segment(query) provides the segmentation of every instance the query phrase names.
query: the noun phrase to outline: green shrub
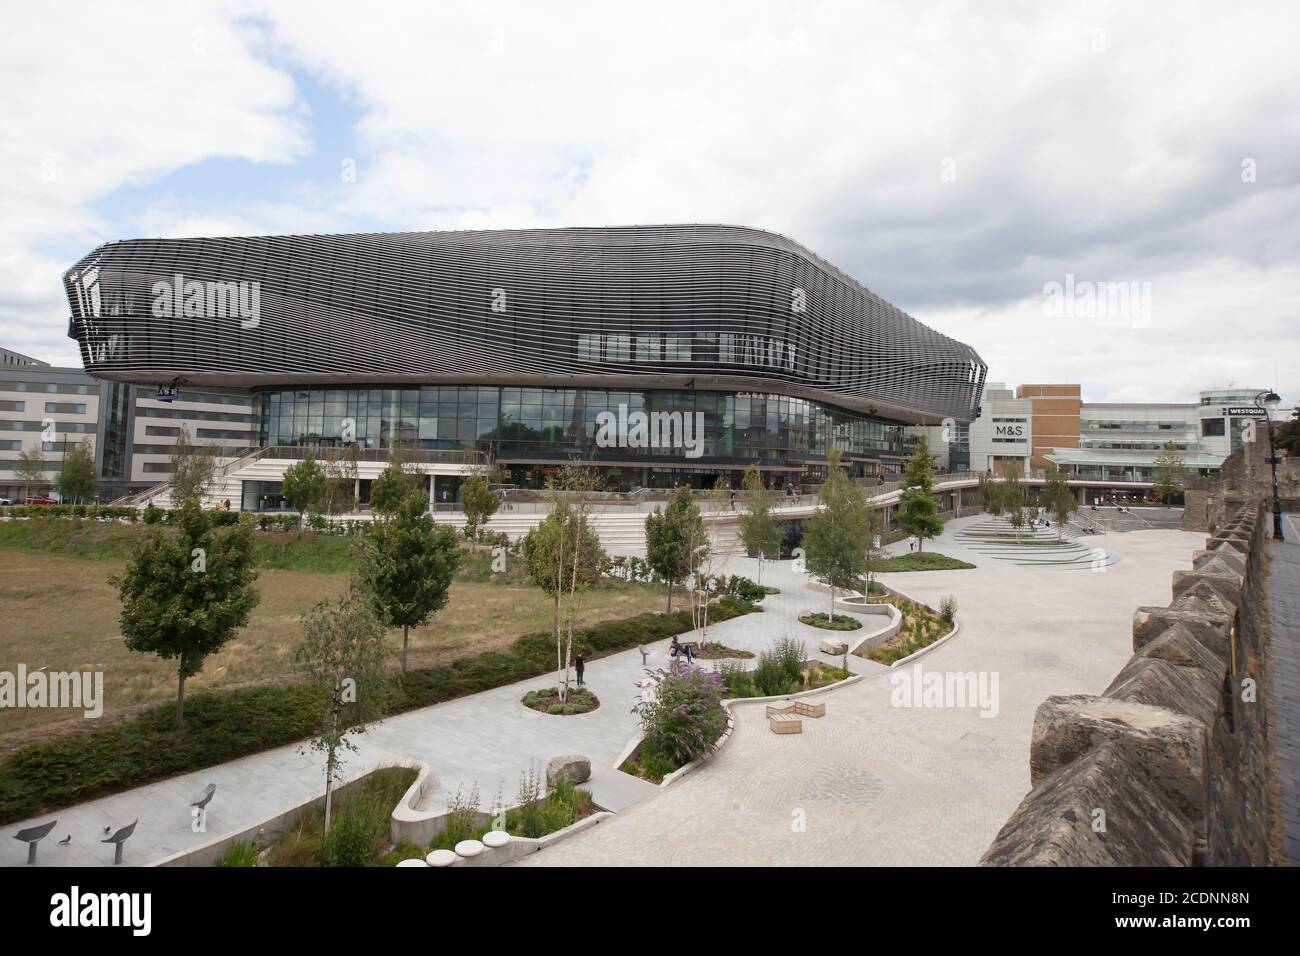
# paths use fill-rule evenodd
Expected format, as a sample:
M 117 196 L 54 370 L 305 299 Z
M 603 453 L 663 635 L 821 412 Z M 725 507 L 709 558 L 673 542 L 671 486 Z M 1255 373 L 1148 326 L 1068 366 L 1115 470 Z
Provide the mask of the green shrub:
M 759 654 L 757 665 L 751 675 L 752 682 L 758 696 L 779 696 L 792 693 L 794 689 L 794 682 L 788 675 L 786 669 L 779 658 L 771 652 L 765 651 Z
M 30 818 L 51 810 L 305 739 L 316 734 L 321 714 L 312 690 L 293 684 L 201 692 L 187 697 L 185 727 L 176 728 L 173 703 L 161 704 L 103 729 L 62 735 L 20 748 L 0 760 L 0 824 Z M 548 631 L 517 638 L 509 653 L 487 652 L 446 665 L 407 672 L 396 691 L 393 713 L 423 707 L 549 673 L 554 666 L 554 636 Z M 575 631 L 575 641 L 595 653 L 634 647 L 693 630 L 689 611 L 668 614 L 645 614 L 595 625 Z M 710 612 L 714 622 L 730 619 L 752 609 L 726 597 Z
M 237 840 L 232 842 L 216 863 L 216 867 L 255 867 L 260 852 L 255 840 L 248 842 Z

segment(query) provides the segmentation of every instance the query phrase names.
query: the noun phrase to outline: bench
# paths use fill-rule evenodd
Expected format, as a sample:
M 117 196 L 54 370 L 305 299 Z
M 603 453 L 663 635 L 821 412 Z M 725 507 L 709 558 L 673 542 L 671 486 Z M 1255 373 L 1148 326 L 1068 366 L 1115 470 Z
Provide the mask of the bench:
M 776 714 L 769 717 L 769 727 L 772 732 L 778 734 L 802 734 L 802 720 L 792 714 Z
M 766 717 L 771 718 L 775 716 L 786 715 L 794 715 L 796 712 L 796 704 L 793 702 L 785 702 L 777 704 L 766 704 Z
M 801 717 L 819 718 L 825 715 L 825 703 L 817 703 L 800 700 L 795 702 L 794 713 Z

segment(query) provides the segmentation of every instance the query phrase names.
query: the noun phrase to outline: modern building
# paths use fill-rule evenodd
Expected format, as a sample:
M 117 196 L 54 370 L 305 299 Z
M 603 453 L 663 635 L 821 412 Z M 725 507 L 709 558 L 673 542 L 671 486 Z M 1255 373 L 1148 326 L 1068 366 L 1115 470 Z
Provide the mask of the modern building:
M 1030 474 L 1033 450 L 1032 435 L 1033 401 L 1028 398 L 1020 398 L 1003 383 L 989 383 L 985 389 L 978 415 L 969 428 L 969 468 L 974 471 L 1003 474 L 1009 466 L 1024 476 Z
M 183 427 L 193 443 L 212 446 L 219 457 L 249 452 L 256 433 L 251 401 L 246 397 L 182 390 L 173 401 L 158 401 L 154 389 L 140 389 L 130 384 L 95 379 L 80 369 L 55 366 L 11 350 L 0 348 L 0 495 L 16 500 L 22 494 L 56 487 L 64 453 L 72 446 L 87 440 L 95 454 L 100 501 L 105 501 L 158 484 L 169 473 L 171 450 Z M 19 454 L 36 447 L 43 453 L 43 487 L 25 486 L 13 470 Z
M 274 507 L 282 467 L 311 448 L 360 447 L 365 481 L 395 447 L 429 476 L 431 500 L 452 497 L 467 466 L 491 459 L 509 484 L 538 487 L 566 461 L 579 460 L 599 468 L 609 489 L 710 484 L 755 465 L 775 486 L 821 477 L 831 448 L 838 448 L 854 477 L 895 472 L 905 452 L 905 427 L 969 422 L 979 404 L 986 368 L 974 349 L 928 328 L 795 242 L 771 233 L 728 225 L 127 241 L 100 246 L 64 276 L 74 337 L 88 372 L 104 381 L 252 400 L 258 453 L 240 457 L 223 471 L 223 495 L 238 493 L 244 507 Z M 212 429 L 235 446 L 238 429 Z
M 1036 471 L 1049 468 L 1048 456 L 1054 449 L 1077 447 L 1079 442 L 1081 413 L 1081 387 L 1076 384 L 1028 384 L 1017 387 L 1016 398 L 1029 400 L 1032 423 L 1030 468 Z
M 1048 457 L 1074 477 L 1150 482 L 1156 459 L 1170 443 L 1191 475 L 1215 476 L 1226 457 L 1241 447 L 1245 423 L 1264 414 L 1254 403 L 1261 389 L 1215 389 L 1201 392 L 1196 404 L 1083 403 L 1080 413 L 1080 430 L 1077 448 L 1055 448 Z
M 1213 476 L 1230 453 L 1240 448 L 1246 423 L 1264 413 L 1254 405 L 1260 389 L 1216 389 L 1201 392 L 1197 403 L 1083 403 L 1079 385 L 1023 385 L 1013 391 L 1000 383 L 987 384 L 978 416 L 970 425 L 970 470 L 1001 473 L 1009 465 L 1026 477 L 1040 474 L 1055 463 L 1073 479 L 1120 485 L 1150 485 L 1156 460 L 1170 443 L 1190 475 Z

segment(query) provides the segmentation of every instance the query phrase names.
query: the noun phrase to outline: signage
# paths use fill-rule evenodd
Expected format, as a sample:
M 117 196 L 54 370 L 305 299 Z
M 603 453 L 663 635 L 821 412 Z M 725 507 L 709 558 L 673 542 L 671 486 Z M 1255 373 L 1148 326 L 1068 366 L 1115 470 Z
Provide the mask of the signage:
M 1019 424 L 1012 425 L 995 425 L 994 430 L 995 435 L 1007 437 L 1022 438 L 1024 435 L 1024 426 Z
M 1224 407 L 1222 412 L 1224 416 L 1233 417 L 1257 417 L 1268 418 L 1268 413 L 1264 408 L 1253 407 Z
M 173 402 L 177 400 L 178 396 L 177 388 L 173 386 L 159 386 L 156 391 L 155 396 L 156 400 L 162 402 Z

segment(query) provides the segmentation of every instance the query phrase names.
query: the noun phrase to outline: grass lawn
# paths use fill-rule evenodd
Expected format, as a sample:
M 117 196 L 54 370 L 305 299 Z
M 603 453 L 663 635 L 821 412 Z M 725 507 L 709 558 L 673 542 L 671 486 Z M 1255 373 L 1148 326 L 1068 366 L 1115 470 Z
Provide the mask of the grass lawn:
M 104 670 L 105 718 L 89 722 L 63 709 L 6 709 L 0 722 L 0 754 L 54 732 L 87 729 L 175 697 L 175 664 L 125 649 L 118 627 L 119 600 L 107 577 L 120 572 L 142 528 L 85 521 L 79 530 L 69 521 L 0 522 L 0 619 L 5 621 L 0 649 L 0 671 L 15 672 L 20 661 L 31 670 L 44 666 L 53 671 Z M 317 602 L 342 593 L 351 559 L 346 539 L 258 533 L 258 548 L 270 567 L 261 566 L 257 586 L 262 598 L 246 629 L 207 662 L 201 674 L 187 682 L 187 692 L 289 681 L 291 649 L 301 636 L 300 616 Z M 449 603 L 426 627 L 411 631 L 411 668 L 429 668 L 488 651 L 507 651 L 518 636 L 551 628 L 553 604 L 522 577 L 521 561 L 512 559 L 502 580 L 487 575 L 488 552 L 471 555 L 451 590 Z M 612 579 L 585 599 L 579 625 L 629 617 L 665 606 L 662 590 Z M 400 650 L 401 631 L 392 631 L 389 640 L 394 653 Z
M 919 552 L 882 559 L 874 570 L 881 573 L 939 570 L 968 569 L 974 568 L 975 565 L 935 552 Z

